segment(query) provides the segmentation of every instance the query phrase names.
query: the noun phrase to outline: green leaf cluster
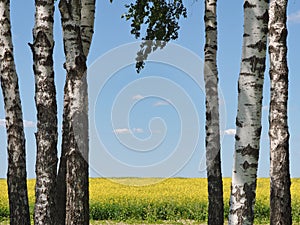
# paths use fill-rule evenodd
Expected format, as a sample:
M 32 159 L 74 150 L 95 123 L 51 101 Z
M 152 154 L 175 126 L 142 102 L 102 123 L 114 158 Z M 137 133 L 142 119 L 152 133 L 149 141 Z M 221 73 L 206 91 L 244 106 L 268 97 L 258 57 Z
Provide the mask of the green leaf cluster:
M 179 23 L 181 17 L 187 18 L 187 11 L 181 0 L 136 0 L 135 2 L 124 6 L 129 10 L 121 16 L 127 20 L 131 20 L 131 33 L 136 37 L 134 38 L 139 39 L 141 35 L 141 32 L 145 25 L 145 35 L 141 39 L 144 40 L 140 50 L 137 54 L 136 62 L 136 68 L 139 73 L 144 66 L 144 62 L 148 57 L 149 54 L 159 48 L 162 49 L 170 40 L 174 40 L 178 38 L 178 32 L 180 28 Z

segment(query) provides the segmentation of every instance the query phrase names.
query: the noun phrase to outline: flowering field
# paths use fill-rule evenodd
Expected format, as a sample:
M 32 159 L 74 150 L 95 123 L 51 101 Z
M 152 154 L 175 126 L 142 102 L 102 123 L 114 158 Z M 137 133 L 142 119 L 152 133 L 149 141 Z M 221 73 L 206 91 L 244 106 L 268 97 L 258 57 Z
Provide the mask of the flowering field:
M 202 178 L 173 178 L 164 180 L 156 178 L 116 178 L 112 179 L 96 178 L 90 178 L 90 219 L 95 220 L 136 221 L 146 221 L 152 223 L 165 220 L 171 221 L 186 220 L 191 220 L 201 222 L 207 221 L 207 180 Z M 255 223 L 268 223 L 269 219 L 269 179 L 265 178 L 259 178 L 257 188 L 257 199 L 255 209 Z M 293 223 L 300 223 L 300 179 L 292 179 L 292 196 L 293 218 Z M 0 220 L 8 217 L 8 205 L 6 180 L 0 180 Z M 227 217 L 229 205 L 230 185 L 230 179 L 224 178 L 224 197 L 226 216 Z M 34 201 L 34 180 L 29 180 L 28 183 L 30 206 L 32 212 Z

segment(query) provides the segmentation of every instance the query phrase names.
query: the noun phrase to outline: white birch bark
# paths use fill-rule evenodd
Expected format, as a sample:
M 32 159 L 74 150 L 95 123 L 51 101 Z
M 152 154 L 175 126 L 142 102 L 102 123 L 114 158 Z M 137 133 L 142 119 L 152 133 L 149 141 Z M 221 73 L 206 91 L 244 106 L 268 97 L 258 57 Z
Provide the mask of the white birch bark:
M 204 50 L 205 56 L 204 78 L 205 82 L 206 102 L 206 160 L 208 184 L 208 197 L 209 201 L 208 208 L 208 224 L 215 225 L 223 225 L 224 223 L 223 187 L 222 183 L 221 162 L 220 149 L 221 151 L 220 140 L 219 115 L 218 81 L 218 74 L 216 58 L 217 58 L 217 19 L 216 10 L 217 0 L 205 0 L 205 27 L 206 41 Z
M 242 60 L 238 85 L 238 108 L 236 122 L 236 136 L 233 171 L 232 176 L 232 182 L 230 202 L 229 224 L 240 224 L 247 225 L 253 224 L 254 216 L 254 210 L 258 161 L 260 144 L 261 126 L 262 94 L 265 68 L 266 48 L 268 17 L 268 0 L 244 0 L 244 27 Z
M 287 27 L 286 23 L 287 17 L 287 0 L 272 0 L 270 4 L 269 15 L 269 44 L 270 66 L 271 95 L 270 100 L 269 123 L 270 151 L 270 175 L 271 181 L 270 185 L 271 189 L 270 194 L 270 225 L 281 224 L 289 225 L 292 224 L 291 205 L 291 198 L 290 187 L 291 183 L 289 165 L 289 136 L 287 111 L 288 95 L 288 76 L 287 53 Z
M 12 39 L 10 19 L 10 0 L 0 0 L 0 69 L 1 85 L 3 94 L 6 119 L 7 142 L 8 160 L 8 170 L 7 175 L 8 191 L 10 214 L 10 225 L 17 225 L 21 224 L 28 225 L 30 224 L 30 220 L 27 189 L 26 170 L 25 138 L 24 134 L 22 110 L 18 83 L 18 79 L 14 61 L 14 57 Z
M 64 66 L 67 72 L 64 100 L 63 133 L 62 153 L 59 173 L 58 178 L 58 187 L 62 194 L 58 198 L 59 221 L 68 224 L 88 224 L 89 219 L 88 170 L 88 102 L 86 72 L 86 60 L 89 50 L 93 34 L 95 5 L 95 0 L 86 0 L 82 1 L 76 0 L 69 1 L 61 0 L 59 5 L 62 18 L 63 35 L 66 60 Z
M 35 15 L 35 25 L 33 31 L 33 44 L 29 44 L 32 50 L 34 63 L 33 65 L 35 78 L 35 99 L 37 111 L 37 121 L 36 144 L 37 148 L 36 165 L 36 177 L 35 196 L 36 196 L 34 212 L 34 224 L 47 225 L 55 224 L 56 211 L 56 207 L 55 203 L 56 199 L 55 195 L 57 167 L 57 116 L 56 93 L 54 81 L 53 60 L 53 52 L 54 42 L 53 38 L 54 6 L 54 0 L 36 0 L 35 3 L 36 10 Z

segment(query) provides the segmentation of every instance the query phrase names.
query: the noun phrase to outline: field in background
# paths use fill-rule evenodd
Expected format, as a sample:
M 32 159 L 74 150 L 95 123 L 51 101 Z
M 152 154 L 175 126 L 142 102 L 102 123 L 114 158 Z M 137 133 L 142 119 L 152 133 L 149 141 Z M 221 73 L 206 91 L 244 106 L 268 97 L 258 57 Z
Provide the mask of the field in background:
M 163 180 L 158 178 L 116 178 L 112 179 L 98 178 L 90 178 L 90 218 L 93 220 L 105 220 L 135 222 L 138 221 L 145 221 L 149 223 L 155 223 L 161 221 L 171 221 L 190 220 L 199 222 L 203 222 L 207 221 L 207 180 L 203 178 L 172 178 Z M 257 186 L 257 199 L 255 207 L 255 224 L 269 223 L 269 178 L 259 178 Z M 291 189 L 292 193 L 293 223 L 300 223 L 300 179 L 292 179 L 292 185 Z M 9 216 L 6 180 L 0 180 L 0 221 L 5 219 Z M 227 218 L 229 207 L 230 185 L 231 180 L 228 178 L 224 178 L 224 201 L 226 216 Z M 28 180 L 28 188 L 31 213 L 33 211 L 34 201 L 34 186 L 35 180 Z

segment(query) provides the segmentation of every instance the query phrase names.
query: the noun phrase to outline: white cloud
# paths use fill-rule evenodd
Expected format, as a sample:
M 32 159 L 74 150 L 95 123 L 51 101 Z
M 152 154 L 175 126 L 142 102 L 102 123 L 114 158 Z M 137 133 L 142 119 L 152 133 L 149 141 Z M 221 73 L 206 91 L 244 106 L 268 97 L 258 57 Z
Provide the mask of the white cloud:
M 0 126 L 5 127 L 6 126 L 5 123 L 5 119 L 0 119 Z
M 136 95 L 135 95 L 131 98 L 134 100 L 140 100 L 144 98 L 145 97 L 139 94 Z
M 289 22 L 300 23 L 300 10 L 296 12 L 289 15 L 288 16 L 287 18 Z
M 23 121 L 24 127 L 31 127 L 29 128 L 33 127 L 36 127 L 36 123 L 32 121 L 25 120 Z M 6 120 L 4 119 L 0 119 L 0 126 L 5 127 L 6 127 Z
M 236 133 L 236 129 L 226 129 L 228 130 L 224 130 L 224 135 L 235 135 Z
M 161 100 L 163 101 L 158 101 L 153 104 L 153 106 L 157 107 L 160 106 L 164 106 L 169 105 L 171 104 L 167 101 Z
M 113 132 L 113 133 L 118 134 L 123 134 L 138 133 L 144 133 L 144 130 L 141 128 L 135 128 L 131 129 L 125 128 L 116 128 L 118 129 L 114 129 Z
M 142 128 L 133 128 L 132 132 L 133 130 L 133 133 L 143 133 L 144 132 Z
M 25 121 L 22 123 L 24 123 L 24 127 L 36 127 L 36 123 L 32 121 L 23 120 Z
M 126 128 L 117 128 L 116 130 L 115 128 L 113 132 L 116 134 L 129 134 L 130 132 L 130 130 Z

